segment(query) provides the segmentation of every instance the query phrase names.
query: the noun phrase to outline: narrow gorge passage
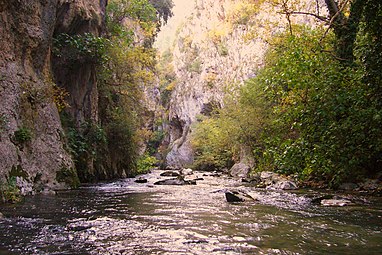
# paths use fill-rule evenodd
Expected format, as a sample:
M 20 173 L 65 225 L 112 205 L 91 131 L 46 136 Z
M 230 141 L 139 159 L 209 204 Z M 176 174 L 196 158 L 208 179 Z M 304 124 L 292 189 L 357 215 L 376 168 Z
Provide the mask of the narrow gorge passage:
M 302 192 L 270 191 L 242 186 L 241 182 L 223 175 L 219 177 L 212 173 L 197 172 L 185 178 L 190 179 L 199 178 L 197 185 L 169 186 L 153 185 L 156 181 L 171 178 L 158 176 L 164 171 L 156 170 L 149 174 L 141 177 L 147 179 L 147 184 L 137 184 L 134 178 L 94 185 L 85 186 L 77 190 L 60 192 L 55 196 L 39 195 L 27 198 L 22 204 L 8 206 L 1 209 L 7 217 L 0 222 L 0 254 L 146 254 L 218 254 L 360 254 L 360 251 L 368 251 L 364 254 L 379 254 L 382 249 L 382 199 L 373 200 L 371 206 L 351 207 L 323 207 L 311 204 L 311 198 L 317 193 L 311 192 Z M 258 200 L 254 202 L 236 203 L 227 203 L 224 196 L 224 190 L 235 188 L 257 193 Z

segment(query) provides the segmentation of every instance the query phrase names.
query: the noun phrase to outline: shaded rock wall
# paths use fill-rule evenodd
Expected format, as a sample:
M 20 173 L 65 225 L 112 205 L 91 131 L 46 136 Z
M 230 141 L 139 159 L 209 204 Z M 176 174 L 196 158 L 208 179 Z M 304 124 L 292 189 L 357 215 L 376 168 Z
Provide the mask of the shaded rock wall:
M 12 176 L 16 176 L 29 187 L 24 193 L 30 193 L 47 188 L 64 188 L 74 183 L 68 178 L 76 178 L 73 162 L 69 154 L 65 149 L 66 144 L 57 108 L 54 102 L 54 91 L 53 87 L 55 80 L 71 93 L 68 102 L 71 106 L 69 112 L 78 121 L 88 118 L 97 120 L 97 96 L 95 72 L 94 64 L 84 64 L 76 68 L 72 68 L 58 61 L 54 65 L 54 75 L 52 71 L 52 59 L 51 52 L 53 35 L 59 33 L 75 34 L 89 32 L 99 34 L 102 29 L 106 0 L 95 1 L 87 0 L 72 1 L 66 0 L 41 0 L 37 1 L 19 0 L 12 1 L 0 0 L 0 140 L 0 177 L 3 181 Z
M 0 105 L 1 126 L 0 131 L 0 175 L 3 180 L 11 175 L 22 177 L 34 186 L 35 191 L 46 187 L 55 188 L 64 187 L 64 184 L 60 185 L 56 179 L 56 173 L 64 169 L 73 169 L 73 163 L 69 155 L 64 148 L 63 134 L 57 109 L 53 101 L 52 89 L 50 53 L 53 32 L 55 26 L 57 1 L 29 1 L 25 0 L 11 1 L 0 0 L 0 7 L 0 96 L 1 100 Z

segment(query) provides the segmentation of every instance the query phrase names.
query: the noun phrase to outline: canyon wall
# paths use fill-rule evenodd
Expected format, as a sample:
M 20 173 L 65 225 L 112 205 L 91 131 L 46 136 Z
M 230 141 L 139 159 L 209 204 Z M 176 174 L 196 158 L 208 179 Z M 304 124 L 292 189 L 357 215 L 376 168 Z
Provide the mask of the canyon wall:
M 58 189 L 77 185 L 78 181 L 73 162 L 67 149 L 66 139 L 61 124 L 59 113 L 55 102 L 57 95 L 57 87 L 55 83 L 69 92 L 70 96 L 68 100 L 70 114 L 80 121 L 86 118 L 97 119 L 97 91 L 94 65 L 86 63 L 76 67 L 70 67 L 56 60 L 52 56 L 52 46 L 53 36 L 60 33 L 76 34 L 88 32 L 98 35 L 102 29 L 106 0 L 96 1 L 87 0 L 73 1 L 66 0 L 36 1 L 18 0 L 12 1 L 0 0 L 0 111 L 0 175 L 2 182 L 15 178 L 23 194 L 28 194 L 47 189 Z
M 191 136 L 193 125 L 201 115 L 209 115 L 214 107 L 221 107 L 224 103 L 224 97 L 227 93 L 231 93 L 247 79 L 256 76 L 257 71 L 264 65 L 264 57 L 272 35 L 289 30 L 289 24 L 286 17 L 282 12 L 282 6 L 274 5 L 266 1 L 258 1 L 244 0 L 240 1 L 226 0 L 197 0 L 193 12 L 178 30 L 173 51 L 173 64 L 176 75 L 177 84 L 172 91 L 168 111 L 167 137 L 164 142 L 168 144 L 165 166 L 169 168 L 180 168 L 191 165 L 193 161 L 193 152 L 191 144 Z M 306 15 L 298 15 L 289 17 L 293 23 L 306 24 L 311 26 L 318 25 L 312 17 Z M 301 1 L 301 6 L 294 6 L 295 9 L 315 12 L 316 8 L 324 9 L 322 2 L 319 6 L 309 1 Z

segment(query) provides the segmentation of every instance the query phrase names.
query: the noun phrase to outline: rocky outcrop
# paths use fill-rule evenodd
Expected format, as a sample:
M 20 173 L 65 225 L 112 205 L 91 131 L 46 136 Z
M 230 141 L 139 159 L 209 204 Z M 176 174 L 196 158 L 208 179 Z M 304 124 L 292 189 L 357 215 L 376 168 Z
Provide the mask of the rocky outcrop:
M 223 99 L 226 93 L 234 93 L 235 87 L 246 79 L 256 76 L 257 70 L 263 66 L 264 56 L 268 45 L 267 40 L 269 36 L 288 29 L 287 19 L 279 13 L 280 7 L 272 5 L 266 1 L 198 0 L 192 13 L 180 28 L 177 35 L 173 52 L 174 68 L 178 82 L 171 94 L 168 115 L 167 134 L 168 152 L 166 158 L 166 167 L 177 169 L 192 164 L 194 159 L 194 153 L 192 149 L 190 136 L 194 125 L 202 115 L 209 116 L 214 107 L 221 107 L 224 103 Z M 303 15 L 290 18 L 295 22 L 306 23 L 313 23 L 313 19 Z M 316 8 L 315 4 L 308 1 L 301 1 L 304 10 Z
M 56 179 L 56 174 L 63 171 L 71 172 L 73 168 L 73 163 L 68 153 L 64 148 L 63 132 L 61 127 L 59 115 L 53 99 L 53 92 L 50 56 L 52 39 L 56 21 L 57 1 L 2 1 L 0 3 L 0 59 L 0 152 L 0 173 L 1 179 L 17 177 L 29 183 L 37 190 L 44 187 L 55 188 L 62 188 L 67 186 Z M 29 194 L 29 189 L 25 192 Z
M 86 121 L 97 121 L 98 117 L 98 95 L 97 84 L 96 63 L 87 59 L 75 59 L 62 56 L 53 56 L 52 62 L 55 80 L 57 85 L 65 89 L 68 93 L 67 101 L 70 106 L 66 110 L 78 125 Z M 62 0 L 58 2 L 57 11 L 57 19 L 54 30 L 55 38 L 61 34 L 76 35 L 87 33 L 92 34 L 99 37 L 103 29 L 105 12 L 106 0 L 102 1 L 91 1 L 87 0 L 73 1 L 66 1 Z
M 66 92 L 67 92 L 66 101 L 70 107 L 65 107 L 65 112 L 66 116 L 72 124 L 80 133 L 86 123 L 98 124 L 99 120 L 99 115 L 98 111 L 99 107 L 98 99 L 99 99 L 97 83 L 97 67 L 99 59 L 86 56 L 74 56 L 70 49 L 61 48 L 62 54 L 52 54 L 52 59 L 53 73 L 56 84 Z M 58 38 L 62 35 L 74 36 L 79 35 L 90 34 L 95 37 L 100 36 L 104 28 L 104 23 L 106 0 L 98 1 L 83 0 L 75 1 L 68 1 L 60 0 L 57 6 L 57 18 L 54 29 L 53 37 Z M 104 170 L 96 169 L 94 156 L 88 155 L 81 158 L 76 166 L 81 181 L 93 181 L 101 178 L 105 179 L 109 176 Z
M 0 74 L 0 176 L 3 182 L 7 178 L 15 177 L 22 192 L 28 194 L 38 191 L 63 188 L 78 185 L 78 180 L 70 154 L 65 149 L 65 140 L 58 110 L 55 104 L 55 81 L 71 93 L 68 102 L 71 106 L 69 111 L 78 121 L 86 118 L 97 119 L 97 93 L 95 83 L 95 69 L 93 65 L 82 64 L 76 67 L 70 66 L 52 57 L 52 39 L 55 34 L 62 33 L 74 34 L 87 32 L 99 34 L 102 28 L 103 16 L 106 0 L 96 1 L 85 0 L 73 1 L 62 0 L 42 1 L 29 1 L 25 0 L 11 1 L 0 0 Z

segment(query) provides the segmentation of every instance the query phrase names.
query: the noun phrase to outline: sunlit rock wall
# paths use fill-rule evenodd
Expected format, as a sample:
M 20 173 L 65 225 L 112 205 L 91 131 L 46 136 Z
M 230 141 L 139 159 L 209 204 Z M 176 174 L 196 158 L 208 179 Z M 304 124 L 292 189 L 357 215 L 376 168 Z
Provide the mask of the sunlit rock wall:
M 280 14 L 281 6 L 272 5 L 267 1 L 197 0 L 193 12 L 179 29 L 174 45 L 174 67 L 178 82 L 172 93 L 169 110 L 167 132 L 168 152 L 166 156 L 166 167 L 171 168 L 180 168 L 192 164 L 193 160 L 193 152 L 190 141 L 190 135 L 192 131 L 192 124 L 196 122 L 199 114 L 208 115 L 213 106 L 222 106 L 224 95 L 231 92 L 246 79 L 256 76 L 257 71 L 264 65 L 264 55 L 269 44 L 268 42 L 273 35 L 290 29 L 285 15 Z M 292 23 L 302 23 L 313 26 L 318 24 L 312 17 L 304 15 L 291 16 Z M 323 5 L 316 7 L 316 1 L 301 1 L 300 6 L 294 6 L 296 9 L 315 12 L 316 8 L 323 9 Z

